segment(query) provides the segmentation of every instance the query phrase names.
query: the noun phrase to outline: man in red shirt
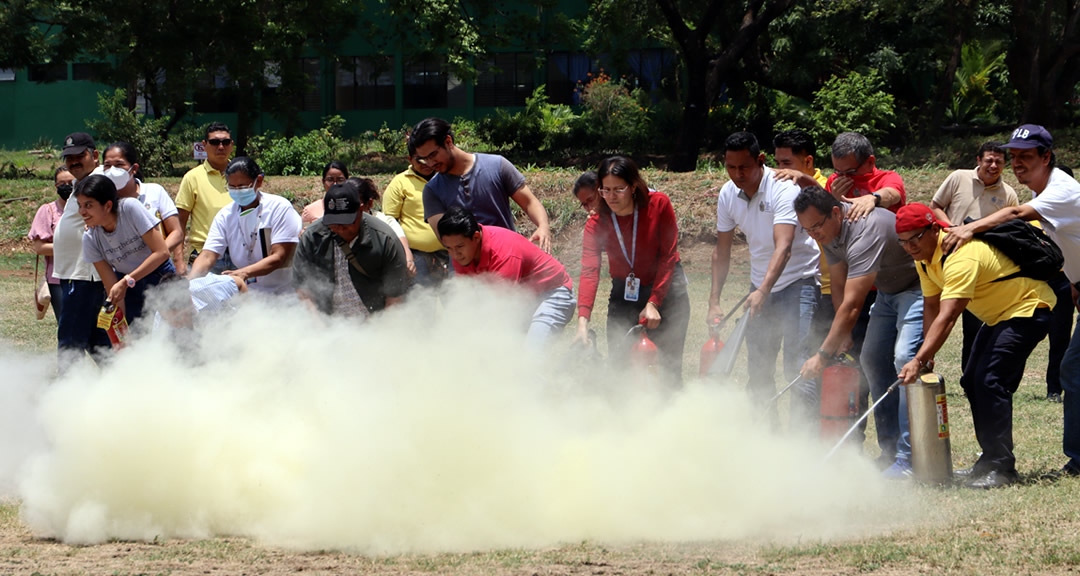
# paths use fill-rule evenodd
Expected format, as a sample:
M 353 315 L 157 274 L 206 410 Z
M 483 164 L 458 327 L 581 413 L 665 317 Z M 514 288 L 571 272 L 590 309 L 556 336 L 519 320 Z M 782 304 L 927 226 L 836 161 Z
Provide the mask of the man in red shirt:
M 839 200 L 852 205 L 848 213 L 848 221 L 854 221 L 865 217 L 876 207 L 887 208 L 895 213 L 906 203 L 906 195 L 902 179 L 896 172 L 878 169 L 870 141 L 864 135 L 854 132 L 846 132 L 837 136 L 832 145 L 832 161 L 835 172 L 828 178 L 825 188 Z
M 532 345 L 541 345 L 552 335 L 563 329 L 572 317 L 577 304 L 572 291 L 572 282 L 562 263 L 514 231 L 493 226 L 480 226 L 472 213 L 462 207 L 451 207 L 437 222 L 439 238 L 450 254 L 456 274 L 466 276 L 489 274 L 529 289 L 535 294 L 538 304 L 532 316 L 526 339 Z

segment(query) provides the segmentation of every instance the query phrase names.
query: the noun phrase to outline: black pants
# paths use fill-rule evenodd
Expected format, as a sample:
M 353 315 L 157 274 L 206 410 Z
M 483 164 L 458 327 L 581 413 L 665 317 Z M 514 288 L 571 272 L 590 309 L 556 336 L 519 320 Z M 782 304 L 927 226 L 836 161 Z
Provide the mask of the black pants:
M 677 264 L 673 273 L 672 283 L 660 309 L 661 321 L 658 327 L 648 332 L 648 336 L 657 345 L 663 378 L 674 386 L 681 386 L 684 347 L 690 316 L 690 307 L 685 274 L 680 264 Z M 633 343 L 626 336 L 628 330 L 638 323 L 639 315 L 646 305 L 651 294 L 651 286 L 641 286 L 639 298 L 635 303 L 624 300 L 625 279 L 613 278 L 606 325 L 609 359 L 613 367 L 625 367 L 629 360 L 629 353 Z
M 1060 378 L 1060 366 L 1071 338 L 1073 323 L 1073 308 L 1070 283 L 1063 272 L 1059 272 L 1057 276 L 1047 282 L 1057 297 L 1057 302 L 1052 311 L 1053 317 L 1048 335 L 1049 341 L 1048 363 L 1045 373 L 1047 395 L 1062 393 Z M 962 314 L 963 342 L 961 361 L 962 371 L 966 371 L 968 361 L 975 336 L 983 325 L 981 321 L 966 309 Z
M 971 409 L 976 438 L 983 452 L 976 465 L 979 474 L 993 470 L 1015 473 L 1015 457 L 1013 453 L 1012 422 L 1012 396 L 1020 384 L 1028 357 L 1040 341 L 1047 335 L 1053 321 L 1053 314 L 1049 308 L 1038 308 L 1031 318 L 1015 318 L 1003 321 L 993 326 L 985 325 L 979 330 L 973 342 L 967 370 L 963 373 L 960 383 L 968 398 Z

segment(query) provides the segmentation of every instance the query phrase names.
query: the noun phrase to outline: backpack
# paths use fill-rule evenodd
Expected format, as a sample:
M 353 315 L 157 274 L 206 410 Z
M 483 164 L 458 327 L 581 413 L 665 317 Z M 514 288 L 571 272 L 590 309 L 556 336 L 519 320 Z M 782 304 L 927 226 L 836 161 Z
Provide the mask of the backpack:
M 1051 280 L 1060 272 L 1064 263 L 1064 257 L 1059 247 L 1042 229 L 1022 220 L 1012 219 L 983 232 L 975 234 L 974 238 L 982 240 L 994 247 L 1019 266 L 1020 271 L 994 281 L 1001 281 L 1017 277 L 1026 277 L 1043 281 Z M 968 218 L 963 222 L 966 224 L 974 220 Z

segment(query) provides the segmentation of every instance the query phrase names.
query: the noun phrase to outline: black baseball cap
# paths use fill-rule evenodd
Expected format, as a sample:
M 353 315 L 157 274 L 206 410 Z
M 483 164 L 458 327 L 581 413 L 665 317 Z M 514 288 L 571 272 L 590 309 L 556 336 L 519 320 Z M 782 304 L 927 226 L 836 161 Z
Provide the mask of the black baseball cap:
M 88 133 L 82 132 L 76 132 L 67 136 L 65 140 L 61 156 L 80 155 L 87 149 L 97 149 L 94 140 Z
M 328 189 L 324 197 L 324 203 L 325 211 L 322 219 L 325 225 L 350 225 L 354 223 L 361 206 L 359 190 L 353 183 L 347 181 L 333 185 Z
M 1010 141 L 1002 146 L 1003 148 L 1016 149 L 1028 149 L 1040 147 L 1049 149 L 1052 148 L 1053 142 L 1052 136 L 1043 126 L 1031 124 L 1026 124 L 1019 127 L 1013 131 Z

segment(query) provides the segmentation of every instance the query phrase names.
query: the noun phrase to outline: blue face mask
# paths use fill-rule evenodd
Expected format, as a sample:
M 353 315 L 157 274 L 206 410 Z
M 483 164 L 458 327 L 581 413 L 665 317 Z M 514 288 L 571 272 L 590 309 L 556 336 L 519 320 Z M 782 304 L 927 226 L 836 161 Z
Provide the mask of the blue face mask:
M 257 192 L 254 186 L 246 188 L 229 188 L 228 192 L 231 198 L 240 206 L 247 206 L 251 204 L 255 201 Z

